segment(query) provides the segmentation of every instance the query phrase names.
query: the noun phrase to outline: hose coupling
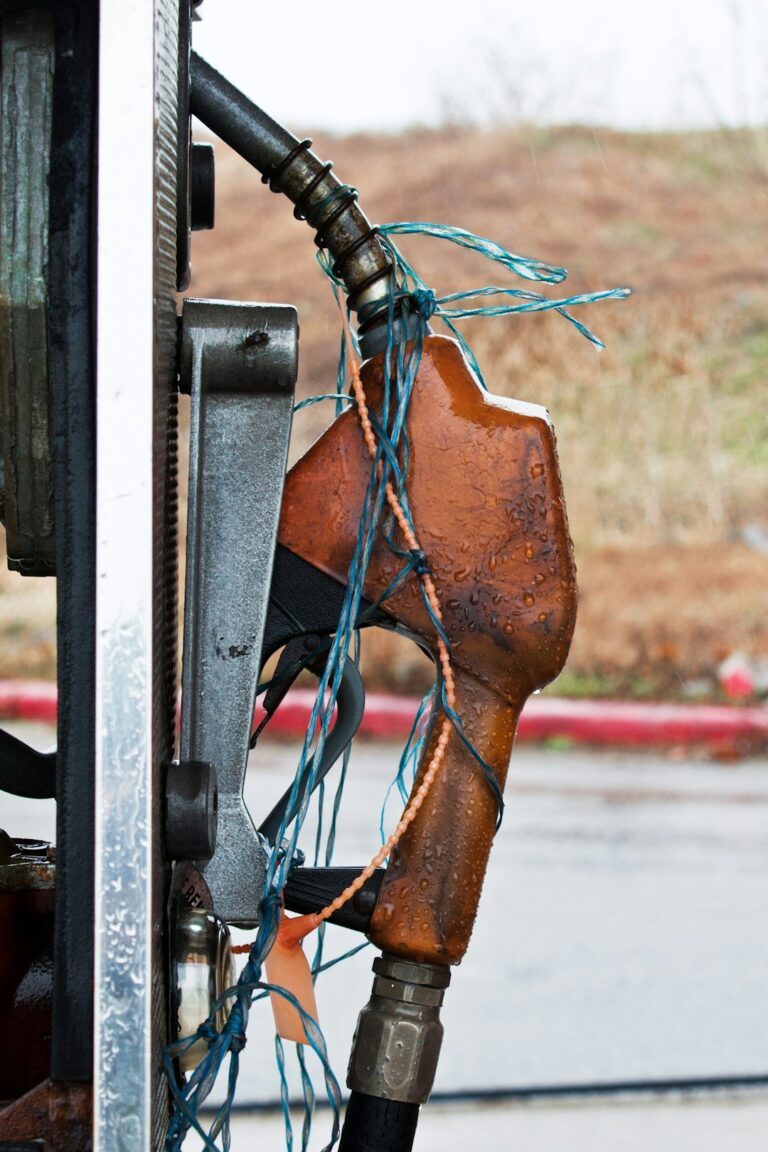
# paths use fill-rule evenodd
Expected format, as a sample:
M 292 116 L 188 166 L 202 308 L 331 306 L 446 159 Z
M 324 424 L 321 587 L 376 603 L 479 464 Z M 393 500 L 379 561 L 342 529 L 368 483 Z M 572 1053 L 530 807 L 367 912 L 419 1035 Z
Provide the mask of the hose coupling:
M 356 1092 L 384 1099 L 420 1104 L 427 1101 L 432 1088 L 443 1037 L 443 1028 L 439 1016 L 445 989 L 451 980 L 449 967 L 405 961 L 386 953 L 374 960 L 373 969 L 375 976 L 370 1000 L 360 1013 L 353 1041 L 347 1079 L 348 1088 Z

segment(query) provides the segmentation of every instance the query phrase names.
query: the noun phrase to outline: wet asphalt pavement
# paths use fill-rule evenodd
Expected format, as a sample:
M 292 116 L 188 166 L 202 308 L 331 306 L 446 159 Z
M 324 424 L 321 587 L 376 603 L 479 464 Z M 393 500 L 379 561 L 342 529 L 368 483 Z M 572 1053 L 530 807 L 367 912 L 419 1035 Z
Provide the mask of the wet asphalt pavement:
M 506 791 L 507 815 L 495 843 L 475 931 L 466 961 L 455 971 L 443 1013 L 446 1034 L 436 1087 L 440 1091 L 768 1074 L 768 999 L 764 963 L 768 948 L 768 760 L 751 760 L 728 766 L 644 754 L 548 751 L 526 747 L 514 754 Z M 336 862 L 363 865 L 378 847 L 378 816 L 383 792 L 396 764 L 397 748 L 389 745 L 363 745 L 354 754 L 338 832 Z M 342 1081 L 357 1012 L 369 995 L 371 949 L 323 975 L 318 987 L 319 1013 L 336 1073 Z M 256 1005 L 242 1067 L 239 1102 L 274 1100 L 277 1094 L 268 1006 Z M 288 782 L 295 753 L 286 746 L 265 743 L 254 755 L 245 789 L 253 813 L 266 813 Z M 487 1111 L 489 1147 L 504 1147 L 508 1140 L 490 1138 L 491 1130 L 515 1135 L 515 1148 L 599 1149 L 603 1142 L 580 1143 L 577 1117 L 571 1140 L 542 1135 L 543 1143 L 526 1143 L 517 1116 L 541 1117 L 541 1109 L 517 1109 Z M 52 836 L 52 803 L 4 799 L 1 825 L 17 835 Z M 733 1147 L 753 1148 L 739 1133 L 765 1124 L 767 1105 L 752 1101 L 733 1106 Z M 668 1143 L 649 1138 L 644 1147 L 699 1150 L 711 1147 L 671 1125 Z M 441 1142 L 441 1148 L 466 1147 L 473 1126 L 460 1109 L 450 1130 L 460 1142 Z M 357 941 L 341 928 L 329 930 L 327 954 L 340 953 Z M 615 1125 L 607 1121 L 606 1137 L 615 1148 Z M 729 1123 L 721 1118 L 712 1130 L 726 1134 Z M 548 1124 L 539 1118 L 531 1123 L 544 1134 Z
M 594 1101 L 574 1103 L 525 1104 L 478 1107 L 432 1104 L 422 1109 L 413 1152 L 611 1152 L 764 1152 L 768 1125 L 768 1098 L 745 1096 L 731 1099 Z M 278 1152 L 286 1147 L 282 1118 L 274 1116 L 237 1115 L 232 1128 L 232 1152 Z M 327 1115 L 320 1115 L 313 1126 L 310 1149 L 319 1152 L 328 1137 Z M 203 1144 L 192 1136 L 184 1146 L 191 1152 Z M 294 1126 L 295 1147 L 300 1147 L 300 1123 Z
M 506 816 L 493 850 L 475 931 L 466 959 L 454 974 L 443 1012 L 446 1034 L 436 1088 L 442 1090 L 768 1073 L 768 998 L 764 962 L 768 949 L 768 762 L 754 760 L 730 766 L 603 752 L 554 752 L 525 748 L 515 752 L 508 780 Z M 393 746 L 366 746 L 354 755 L 338 834 L 337 863 L 364 864 L 376 848 L 381 797 L 397 756 Z M 324 976 L 318 990 L 319 1010 L 337 1071 L 343 1072 L 357 1012 L 369 995 L 371 954 L 367 951 Z M 276 797 L 292 763 L 289 750 L 272 744 L 256 752 L 246 791 L 253 811 L 259 808 L 260 791 Z M 334 928 L 328 953 L 343 952 L 352 942 L 349 932 Z M 244 1080 L 243 1095 L 266 1097 L 255 1068 Z

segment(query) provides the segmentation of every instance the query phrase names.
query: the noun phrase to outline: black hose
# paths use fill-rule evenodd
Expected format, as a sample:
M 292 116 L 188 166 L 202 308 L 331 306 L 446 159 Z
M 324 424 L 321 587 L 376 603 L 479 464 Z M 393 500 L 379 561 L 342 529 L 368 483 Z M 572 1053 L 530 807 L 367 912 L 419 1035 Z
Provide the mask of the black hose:
M 5 731 L 0 730 L 0 790 L 21 797 L 40 799 L 54 798 L 56 794 L 56 752 L 45 754 L 33 749 L 23 742 Z
M 299 140 L 269 116 L 193 51 L 190 64 L 191 112 L 257 170 L 273 191 L 285 194 L 296 207 L 296 216 L 306 220 L 317 233 L 316 242 L 331 253 L 335 274 L 345 283 L 351 308 L 358 310 L 365 304 L 367 319 L 387 302 L 394 275 L 392 259 L 378 238 L 377 232 L 357 205 L 357 193 L 334 177 L 329 163 L 324 163 L 310 151 L 311 140 Z
M 413 1103 L 405 1103 L 351 1092 L 347 1108 L 338 1152 L 411 1152 L 417 1127 L 420 1105 Z

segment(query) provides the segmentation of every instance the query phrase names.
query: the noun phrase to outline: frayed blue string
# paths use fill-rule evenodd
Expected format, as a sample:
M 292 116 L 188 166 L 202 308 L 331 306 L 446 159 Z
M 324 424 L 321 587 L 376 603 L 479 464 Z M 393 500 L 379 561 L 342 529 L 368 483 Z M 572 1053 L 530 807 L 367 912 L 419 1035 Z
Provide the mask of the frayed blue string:
M 497 805 L 496 832 L 500 828 L 503 818 L 505 807 L 502 791 L 493 768 L 488 764 L 468 738 L 465 733 L 462 719 L 448 703 L 445 693 L 444 683 L 441 690 L 441 706 L 445 714 L 451 722 L 455 732 L 464 746 L 479 766 Z
M 326 216 L 326 210 L 333 205 L 342 201 L 351 196 L 354 200 L 358 200 L 358 190 L 352 186 L 344 184 L 340 184 L 307 210 L 306 217 L 309 224 L 314 227 L 316 222 Z
M 290 1112 L 290 1096 L 286 1070 L 284 1045 L 280 1036 L 276 1034 L 274 1039 L 275 1045 L 275 1055 L 280 1081 L 280 1098 L 285 1130 L 285 1139 L 287 1152 L 292 1152 L 293 1146 L 293 1130 Z
M 380 230 L 383 235 L 413 234 L 424 235 L 449 242 L 479 254 L 498 263 L 510 271 L 525 279 L 556 284 L 562 282 L 568 275 L 565 269 L 510 252 L 494 241 L 461 228 L 427 222 L 394 222 L 382 226 Z
M 569 307 L 608 299 L 622 299 L 629 295 L 629 289 L 622 288 L 590 293 L 583 293 L 552 300 L 538 293 L 516 289 L 487 286 L 438 298 L 427 286 L 398 249 L 388 238 L 400 234 L 426 235 L 452 243 L 474 252 L 527 280 L 556 284 L 566 279 L 567 270 L 509 252 L 493 241 L 465 230 L 427 222 L 385 224 L 380 229 L 382 241 L 388 248 L 405 286 L 409 288 L 414 309 L 420 317 L 440 319 L 457 340 L 479 382 L 485 387 L 483 375 L 474 352 L 454 322 L 475 316 L 487 317 L 553 310 L 559 313 L 583 336 L 599 349 L 604 347 L 602 341 L 584 324 L 568 311 Z M 522 300 L 521 304 L 460 308 L 451 306 L 463 301 L 490 296 L 505 296 Z

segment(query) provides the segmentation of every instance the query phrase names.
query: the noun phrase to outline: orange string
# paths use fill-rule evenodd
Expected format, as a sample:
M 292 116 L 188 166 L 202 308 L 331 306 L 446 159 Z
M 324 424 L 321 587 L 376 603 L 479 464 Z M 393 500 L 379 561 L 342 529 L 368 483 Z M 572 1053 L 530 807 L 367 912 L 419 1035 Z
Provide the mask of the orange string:
M 390 854 L 420 810 L 436 778 L 443 760 L 450 735 L 451 721 L 446 715 L 443 720 L 436 746 L 418 789 L 411 798 L 401 818 L 393 832 L 369 863 L 343 892 L 319 912 L 284 920 L 280 930 L 281 941 L 287 944 L 300 941 L 336 912 L 356 894 Z M 345 337 L 346 359 L 352 381 L 352 386 L 364 439 L 370 456 L 375 459 L 377 451 L 375 435 L 370 421 L 365 392 L 360 373 L 360 365 L 354 351 L 346 309 L 343 305 L 341 309 Z M 392 485 L 388 482 L 385 487 L 386 500 L 398 523 L 409 550 L 420 550 L 418 542 Z M 437 638 L 438 657 L 445 686 L 446 699 L 451 709 L 455 709 L 455 683 L 447 646 L 438 633 Z M 435 617 L 442 622 L 440 605 L 431 575 L 426 571 L 419 576 Z M 250 946 L 239 946 L 232 951 L 247 951 Z

